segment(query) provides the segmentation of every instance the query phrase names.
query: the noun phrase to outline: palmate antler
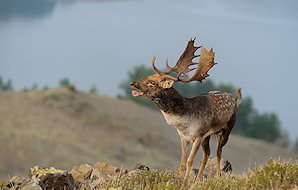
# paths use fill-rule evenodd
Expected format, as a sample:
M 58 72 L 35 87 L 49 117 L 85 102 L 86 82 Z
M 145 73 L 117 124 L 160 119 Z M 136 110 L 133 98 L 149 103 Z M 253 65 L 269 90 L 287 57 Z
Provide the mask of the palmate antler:
M 189 41 L 185 50 L 173 68 L 169 66 L 168 61 L 166 62 L 167 70 L 163 72 L 156 68 L 155 63 L 155 57 L 153 57 L 152 61 L 152 65 L 155 71 L 165 78 L 172 79 L 170 80 L 185 82 L 198 81 L 202 82 L 205 78 L 209 76 L 208 71 L 216 64 L 214 61 L 214 53 L 212 47 L 208 52 L 205 47 L 200 46 L 195 48 L 194 44 L 195 42 L 195 38 Z M 181 79 L 180 77 L 181 75 L 185 75 L 196 68 L 196 70 L 194 74 L 191 78 L 185 79 Z M 192 60 L 199 56 L 194 54 L 198 48 L 201 48 L 201 52 L 200 56 L 199 61 L 198 63 L 193 62 Z M 178 77 L 173 77 L 167 74 L 172 73 L 170 72 L 175 72 L 177 76 Z M 190 69 L 189 67 L 193 65 L 199 65 L 195 68 Z

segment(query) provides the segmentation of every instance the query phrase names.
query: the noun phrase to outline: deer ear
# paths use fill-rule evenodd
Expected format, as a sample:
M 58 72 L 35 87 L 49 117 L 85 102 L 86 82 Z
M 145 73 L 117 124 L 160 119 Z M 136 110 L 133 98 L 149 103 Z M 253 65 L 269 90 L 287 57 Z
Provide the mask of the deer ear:
M 171 88 L 174 83 L 174 80 L 166 80 L 161 83 L 161 87 L 165 89 L 170 88 Z

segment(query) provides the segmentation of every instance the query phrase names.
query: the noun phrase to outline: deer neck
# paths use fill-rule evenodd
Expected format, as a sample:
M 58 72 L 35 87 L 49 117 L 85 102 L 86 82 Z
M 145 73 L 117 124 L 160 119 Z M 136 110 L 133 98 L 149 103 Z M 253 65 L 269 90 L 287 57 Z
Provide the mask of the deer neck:
M 180 115 L 186 112 L 184 111 L 187 110 L 185 102 L 186 98 L 182 96 L 173 88 L 168 88 L 170 89 L 166 89 L 160 92 L 160 94 L 153 100 L 162 111 L 166 113 L 172 114 L 176 114 Z

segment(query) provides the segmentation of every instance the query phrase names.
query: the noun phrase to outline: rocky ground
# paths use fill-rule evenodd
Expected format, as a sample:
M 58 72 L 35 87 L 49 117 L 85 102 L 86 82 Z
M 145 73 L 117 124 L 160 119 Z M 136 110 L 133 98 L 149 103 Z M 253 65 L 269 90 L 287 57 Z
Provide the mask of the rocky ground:
M 29 169 L 28 176 L 15 176 L 10 179 L 0 181 L 0 188 L 3 189 L 37 190 L 50 189 L 57 189 L 72 190 L 74 189 L 83 190 L 100 188 L 102 185 L 106 185 L 110 182 L 117 179 L 124 178 L 128 179 L 143 172 L 150 171 L 149 167 L 141 164 L 137 164 L 133 169 L 129 170 L 122 168 L 117 167 L 104 162 L 97 162 L 92 166 L 86 164 L 76 165 L 69 171 L 57 169 L 52 167 L 48 168 L 44 168 L 39 166 L 35 166 Z M 120 188 L 115 189 L 122 189 L 122 187 L 118 187 Z
M 104 162 L 97 162 L 92 166 L 85 164 L 75 166 L 69 171 L 52 168 L 44 168 L 39 166 L 35 166 L 29 169 L 28 176 L 15 176 L 10 179 L 0 181 L 0 189 L 7 190 L 75 190 L 94 190 L 96 189 L 101 190 L 105 189 L 116 190 L 123 190 L 142 189 L 146 190 L 157 189 L 219 189 L 228 190 L 232 189 L 298 189 L 298 162 L 285 162 L 270 160 L 265 165 L 254 171 L 240 175 L 233 173 L 231 164 L 227 161 L 222 165 L 222 173 L 221 177 L 215 177 L 215 159 L 209 159 L 205 170 L 203 179 L 196 180 L 196 169 L 192 170 L 189 181 L 184 183 L 177 175 L 177 172 L 173 170 L 159 170 L 151 169 L 147 166 L 140 164 L 129 170 L 124 168 L 117 167 Z
M 147 173 L 162 175 L 158 170 L 150 169 L 149 167 L 139 163 L 129 170 L 124 168 L 117 167 L 107 163 L 98 161 L 92 166 L 85 164 L 76 165 L 69 171 L 53 168 L 55 167 L 45 168 L 39 166 L 35 166 L 29 169 L 27 176 L 15 176 L 10 179 L 2 180 L 0 184 L 0 188 L 5 189 L 33 190 L 54 189 L 72 190 L 73 189 L 83 190 L 107 188 L 112 189 L 116 188 L 108 186 L 119 186 L 116 189 L 122 189 L 125 184 L 121 184 L 124 178 L 127 183 L 130 179 L 135 179 Z M 215 159 L 210 159 L 206 167 L 204 178 L 210 178 L 215 176 Z M 163 172 L 164 177 L 170 177 L 180 182 L 174 170 L 172 171 L 168 170 Z M 227 161 L 222 164 L 222 172 L 232 172 L 232 165 Z M 197 173 L 197 169 L 193 169 L 191 175 L 190 180 L 194 181 L 195 177 Z

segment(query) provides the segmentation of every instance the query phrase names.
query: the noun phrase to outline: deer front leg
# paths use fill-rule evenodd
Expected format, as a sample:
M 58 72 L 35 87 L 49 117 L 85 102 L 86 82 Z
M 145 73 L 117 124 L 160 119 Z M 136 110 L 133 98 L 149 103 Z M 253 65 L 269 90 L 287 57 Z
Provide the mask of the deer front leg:
M 189 143 L 190 142 L 186 141 L 180 136 L 181 144 L 181 158 L 179 170 L 179 177 L 182 177 L 184 171 L 185 171 L 186 155 Z
M 192 167 L 194 158 L 198 150 L 201 143 L 201 138 L 197 138 L 194 142 L 192 146 L 192 148 L 190 152 L 189 156 L 187 160 L 187 166 L 185 175 L 184 179 L 185 183 L 188 179 L 191 168 Z

